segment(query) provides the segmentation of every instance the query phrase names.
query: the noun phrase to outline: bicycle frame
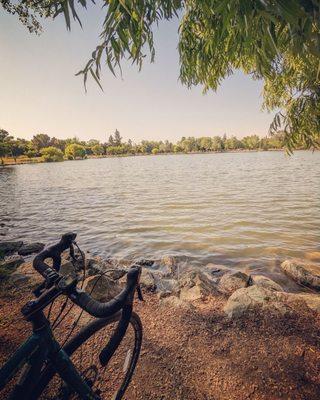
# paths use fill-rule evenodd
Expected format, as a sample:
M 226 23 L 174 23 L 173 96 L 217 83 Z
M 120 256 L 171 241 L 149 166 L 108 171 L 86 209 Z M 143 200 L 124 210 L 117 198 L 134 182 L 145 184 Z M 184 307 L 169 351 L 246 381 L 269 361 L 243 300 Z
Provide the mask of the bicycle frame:
M 29 318 L 33 325 L 33 335 L 20 347 L 0 370 L 0 390 L 4 388 L 17 372 L 23 367 L 19 377 L 18 382 L 14 387 L 9 397 L 10 400 L 28 400 L 34 397 L 35 393 L 40 394 L 37 385 L 40 381 L 42 369 L 48 359 L 54 371 L 58 373 L 65 383 L 83 399 L 88 400 L 92 400 L 97 398 L 91 389 L 82 378 L 71 361 L 69 357 L 54 338 L 49 322 L 41 311 Z

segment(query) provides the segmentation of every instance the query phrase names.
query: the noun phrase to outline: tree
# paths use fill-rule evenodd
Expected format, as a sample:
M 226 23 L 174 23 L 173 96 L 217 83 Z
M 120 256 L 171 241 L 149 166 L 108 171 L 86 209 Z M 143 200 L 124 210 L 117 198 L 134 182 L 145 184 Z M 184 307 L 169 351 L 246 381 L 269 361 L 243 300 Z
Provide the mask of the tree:
M 86 150 L 85 147 L 79 144 L 75 143 L 70 143 L 72 144 L 68 144 L 65 149 L 65 154 L 68 159 L 81 159 L 85 158 L 86 154 Z
M 205 90 L 216 90 L 220 83 L 235 70 L 240 69 L 254 78 L 264 80 L 264 107 L 270 110 L 279 110 L 270 128 L 272 133 L 283 129 L 286 146 L 291 150 L 302 141 L 308 147 L 319 146 L 320 138 L 320 75 L 319 71 L 320 15 L 319 0 L 258 1 L 196 0 L 192 1 L 174 0 L 159 0 L 123 1 L 112 0 L 107 3 L 105 17 L 99 43 L 85 66 L 78 74 L 83 74 L 85 83 L 88 76 L 92 75 L 100 86 L 101 65 L 105 63 L 113 74 L 124 59 L 130 59 L 141 68 L 145 55 L 148 48 L 153 62 L 155 53 L 153 32 L 159 21 L 180 18 L 179 36 L 180 78 L 183 83 L 189 86 L 201 84 Z M 73 1 L 46 0 L 14 2 L 7 0 L 1 3 L 6 11 L 18 14 L 19 18 L 31 29 L 38 30 L 37 21 L 34 17 L 36 13 L 48 17 L 63 14 L 70 30 L 70 16 L 80 21 Z M 78 3 L 79 7 L 86 7 L 88 1 L 84 0 Z
M 6 130 L 2 129 L 0 129 L 0 154 L 1 164 L 4 164 L 3 158 L 6 156 L 8 156 L 10 153 L 10 145 L 12 138 Z
M 98 144 L 97 144 L 93 146 L 92 149 L 93 154 L 98 155 L 103 155 L 104 153 L 104 149 L 102 145 Z
M 66 141 L 62 139 L 60 139 L 53 137 L 50 141 L 50 145 L 59 149 L 63 152 L 64 152 L 66 145 Z
M 27 140 L 18 138 L 19 139 L 13 140 L 10 143 L 10 150 L 11 154 L 15 161 L 16 163 L 17 158 L 22 155 L 26 153 L 28 149 L 28 142 Z
M 259 148 L 260 139 L 258 135 L 250 135 L 252 136 L 247 136 L 242 139 L 242 143 L 243 143 L 245 148 L 250 150 L 254 150 Z
M 159 153 L 159 149 L 155 147 L 155 148 L 152 149 L 152 154 L 155 155 Z
M 34 135 L 31 141 L 31 144 L 34 150 L 38 153 L 40 153 L 40 150 L 43 148 L 48 147 L 51 145 L 51 141 L 50 137 L 46 134 L 36 134 L 38 135 Z
M 116 130 L 113 137 L 114 137 L 114 145 L 116 146 L 120 146 L 122 143 L 122 136 L 121 138 L 120 133 L 116 128 Z
M 63 152 L 59 149 L 55 147 L 51 146 L 43 148 L 40 151 L 42 158 L 47 162 L 54 162 L 63 161 L 63 156 L 64 158 Z

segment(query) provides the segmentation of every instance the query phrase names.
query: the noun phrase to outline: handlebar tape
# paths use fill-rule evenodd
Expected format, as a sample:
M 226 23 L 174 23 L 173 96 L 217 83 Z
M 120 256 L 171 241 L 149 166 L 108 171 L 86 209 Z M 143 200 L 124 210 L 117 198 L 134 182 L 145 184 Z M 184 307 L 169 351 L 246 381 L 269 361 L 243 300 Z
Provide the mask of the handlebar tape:
M 121 310 L 127 303 L 131 303 L 134 292 L 139 278 L 140 272 L 140 268 L 132 268 L 127 275 L 127 283 L 125 288 L 115 297 L 109 301 L 104 303 L 98 301 L 94 299 L 88 294 L 82 291 L 75 289 L 69 296 L 72 301 L 86 311 L 91 315 L 97 318 L 104 318 L 109 317 Z
M 33 262 L 33 266 L 37 272 L 39 272 L 42 276 L 46 277 L 44 272 L 51 267 L 43 261 L 50 258 L 53 260 L 53 269 L 59 272 L 61 265 L 61 256 L 62 252 L 69 248 L 70 250 L 70 254 L 74 254 L 73 244 L 72 244 L 78 234 L 70 232 L 63 235 L 58 243 L 49 247 L 41 252 L 34 258 Z
M 102 366 L 106 366 L 113 355 L 119 346 L 122 340 L 126 333 L 131 318 L 132 312 L 132 308 L 133 310 L 132 304 L 128 304 L 123 307 L 121 318 L 115 330 L 108 343 L 101 352 L 99 356 L 99 359 Z

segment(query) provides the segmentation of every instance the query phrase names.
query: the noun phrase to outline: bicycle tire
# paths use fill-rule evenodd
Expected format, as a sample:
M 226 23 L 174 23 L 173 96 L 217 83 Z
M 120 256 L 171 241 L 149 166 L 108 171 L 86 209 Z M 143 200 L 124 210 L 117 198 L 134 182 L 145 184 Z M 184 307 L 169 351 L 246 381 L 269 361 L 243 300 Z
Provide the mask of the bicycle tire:
M 128 329 L 131 327 L 134 333 L 134 340 L 133 353 L 130 357 L 129 365 L 126 368 L 125 374 L 119 387 L 113 395 L 112 400 L 121 400 L 131 380 L 139 358 L 142 341 L 143 329 L 140 317 L 133 311 L 130 321 Z M 111 324 L 118 322 L 121 316 L 121 312 L 112 317 L 104 319 L 97 319 L 92 321 L 70 340 L 66 344 L 63 348 L 71 358 L 79 348 L 97 333 Z M 39 382 L 33 393 L 32 400 L 41 399 L 47 399 L 51 397 L 42 397 L 43 393 L 49 386 L 56 374 L 50 363 L 45 369 L 40 377 Z M 101 350 L 107 344 L 107 339 L 102 345 Z M 58 397 L 54 397 L 51 399 L 60 398 Z M 127 332 L 124 338 L 125 339 L 128 332 Z

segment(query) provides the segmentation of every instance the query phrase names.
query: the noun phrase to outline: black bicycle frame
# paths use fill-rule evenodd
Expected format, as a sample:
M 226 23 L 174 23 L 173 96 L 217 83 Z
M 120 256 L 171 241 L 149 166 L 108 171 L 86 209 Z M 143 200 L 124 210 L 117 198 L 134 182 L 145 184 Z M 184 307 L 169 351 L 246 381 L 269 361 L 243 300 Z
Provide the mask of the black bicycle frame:
M 14 387 L 9 397 L 10 400 L 27 400 L 33 398 L 34 392 L 37 392 L 37 385 L 41 377 L 41 372 L 47 361 L 49 362 L 55 372 L 59 374 L 66 384 L 84 400 L 97 400 L 96 396 L 77 371 L 66 352 L 61 348 L 59 344 L 54 338 L 49 322 L 45 317 L 42 311 L 39 311 L 30 318 L 33 328 L 33 334 L 14 354 L 0 370 L 0 390 L 4 388 L 17 372 L 23 367 L 19 377 L 18 382 Z

